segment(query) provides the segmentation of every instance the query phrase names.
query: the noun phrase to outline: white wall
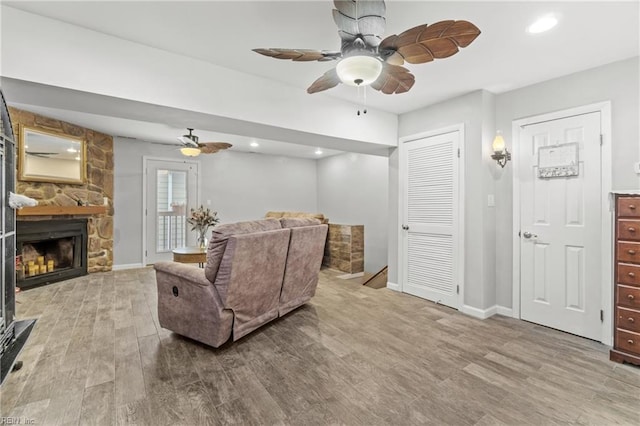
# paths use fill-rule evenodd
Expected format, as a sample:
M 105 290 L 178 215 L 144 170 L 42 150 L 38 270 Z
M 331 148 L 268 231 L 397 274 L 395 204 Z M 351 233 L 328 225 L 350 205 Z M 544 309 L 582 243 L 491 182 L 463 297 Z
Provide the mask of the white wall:
M 388 240 L 388 187 L 389 163 L 386 157 L 349 153 L 317 160 L 318 204 L 318 211 L 328 217 L 331 223 L 348 224 L 363 224 L 365 232 L 364 263 L 365 271 L 375 273 L 387 265 Z
M 218 122 L 218 129 L 209 129 L 231 134 L 241 134 L 246 123 L 261 124 L 273 133 L 267 139 L 278 140 L 277 134 L 279 129 L 284 133 L 297 132 L 304 143 L 306 134 L 328 138 L 343 138 L 386 147 L 396 145 L 397 115 L 369 107 L 366 117 L 355 117 L 356 105 L 324 94 L 309 96 L 305 91 L 293 86 L 215 65 L 208 62 L 172 53 L 2 5 L 2 76 L 48 85 L 206 114 Z
M 260 218 L 269 210 L 317 211 L 316 170 L 315 160 L 310 160 L 235 152 L 223 152 L 213 155 L 202 155 L 196 159 L 200 162 L 201 184 L 201 203 L 211 200 L 211 208 L 218 211 L 221 222 L 232 222 Z M 142 230 L 143 156 L 170 158 L 180 161 L 185 158 L 173 147 L 138 141 L 133 141 L 115 137 L 114 142 L 114 265 L 138 264 L 142 262 Z
M 639 58 L 635 57 L 627 60 L 614 63 L 498 95 L 496 99 L 496 126 L 502 130 L 508 147 L 513 143 L 511 135 L 511 124 L 513 120 L 604 101 L 612 101 L 612 141 L 613 185 L 614 189 L 640 189 L 640 177 L 633 172 L 633 163 L 640 160 L 640 110 L 639 106 L 640 80 Z M 512 168 L 508 164 L 503 173 L 496 178 L 496 220 L 498 224 L 496 237 L 497 255 L 496 261 L 497 287 L 497 304 L 512 307 L 512 202 Z

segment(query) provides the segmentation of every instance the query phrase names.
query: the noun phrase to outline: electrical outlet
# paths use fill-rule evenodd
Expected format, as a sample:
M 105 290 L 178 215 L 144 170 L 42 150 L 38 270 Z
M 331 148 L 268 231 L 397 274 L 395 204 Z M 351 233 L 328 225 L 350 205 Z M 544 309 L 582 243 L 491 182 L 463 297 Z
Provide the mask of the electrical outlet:
M 634 170 L 636 174 L 640 174 L 640 162 L 636 162 L 634 165 Z
M 211 204 L 211 200 L 208 199 L 206 202 L 206 203 L 209 207 Z

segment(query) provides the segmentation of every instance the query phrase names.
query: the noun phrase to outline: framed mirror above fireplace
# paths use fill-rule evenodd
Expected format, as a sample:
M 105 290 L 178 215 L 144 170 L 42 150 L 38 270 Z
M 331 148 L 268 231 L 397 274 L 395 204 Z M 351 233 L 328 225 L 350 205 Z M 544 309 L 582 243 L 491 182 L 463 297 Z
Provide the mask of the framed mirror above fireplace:
M 83 184 L 86 179 L 86 142 L 81 138 L 55 132 L 45 129 L 21 125 L 19 129 L 19 145 L 18 170 L 19 180 L 26 181 L 77 184 Z

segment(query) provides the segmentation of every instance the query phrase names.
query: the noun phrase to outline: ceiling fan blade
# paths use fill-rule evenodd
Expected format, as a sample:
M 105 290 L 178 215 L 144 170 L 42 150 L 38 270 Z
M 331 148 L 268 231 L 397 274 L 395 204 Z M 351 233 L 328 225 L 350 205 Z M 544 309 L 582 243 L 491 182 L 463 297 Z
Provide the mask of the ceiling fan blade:
M 371 84 L 371 87 L 376 90 L 380 91 L 385 94 L 398 94 L 407 92 L 412 88 L 415 82 L 415 76 L 409 72 L 409 70 L 403 67 L 387 63 L 383 63 L 383 69 L 381 74 L 375 82 Z
M 198 146 L 201 150 L 202 153 L 207 154 L 211 154 L 232 147 L 232 144 L 223 142 L 207 142 L 203 143 L 199 143 Z
M 308 49 L 293 49 L 271 48 L 257 48 L 252 50 L 257 53 L 273 58 L 297 61 L 328 61 L 337 59 L 341 57 L 341 53 L 334 51 L 323 51 Z
M 311 94 L 330 89 L 336 86 L 341 82 L 334 67 L 333 69 L 328 71 L 315 81 L 312 84 L 307 90 L 307 93 Z
M 412 28 L 398 35 L 389 36 L 382 41 L 379 47 L 381 57 L 386 60 L 394 56 L 394 64 L 401 65 L 405 61 L 414 64 L 424 63 L 454 55 L 462 48 L 466 47 L 477 38 L 481 31 L 472 23 L 462 20 L 457 21 L 449 20 L 435 23 L 430 25 L 426 24 Z M 403 62 L 398 59 L 396 53 L 402 56 Z
M 361 1 L 357 2 L 352 0 L 334 0 L 335 9 L 333 11 L 333 18 L 339 30 L 339 34 L 344 43 L 352 43 L 360 34 L 364 42 L 370 47 L 377 47 L 380 43 L 386 27 L 386 21 L 385 17 L 386 7 L 384 1 L 380 0 Z

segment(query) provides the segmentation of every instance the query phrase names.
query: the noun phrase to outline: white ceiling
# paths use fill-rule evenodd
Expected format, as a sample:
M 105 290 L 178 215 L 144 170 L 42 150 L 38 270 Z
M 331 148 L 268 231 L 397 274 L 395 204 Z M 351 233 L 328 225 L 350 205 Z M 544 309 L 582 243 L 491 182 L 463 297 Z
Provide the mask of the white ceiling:
M 615 2 L 545 2 L 523 1 L 515 2 L 387 1 L 387 35 L 396 34 L 417 25 L 449 19 L 468 19 L 481 29 L 482 33 L 471 45 L 452 57 L 420 65 L 406 65 L 416 76 L 416 84 L 408 94 L 386 95 L 369 90 L 368 106 L 398 114 L 417 109 L 479 88 L 498 93 L 634 56 L 639 55 L 639 1 Z M 332 1 L 291 1 L 109 2 L 3 2 L 11 7 L 56 19 L 124 39 L 292 85 L 303 91 L 318 77 L 335 64 L 285 61 L 264 57 L 250 50 L 259 47 L 276 47 L 339 50 L 340 41 L 331 16 Z M 538 17 L 553 12 L 559 19 L 559 25 L 547 33 L 530 36 L 525 28 Z M 352 102 L 356 102 L 355 88 L 342 86 L 323 93 L 308 96 L 334 96 Z M 231 136 L 211 134 L 204 137 L 230 140 Z M 153 133 L 145 138 L 154 140 Z

